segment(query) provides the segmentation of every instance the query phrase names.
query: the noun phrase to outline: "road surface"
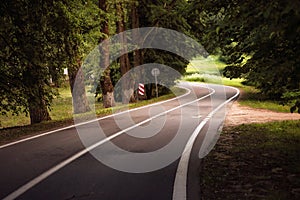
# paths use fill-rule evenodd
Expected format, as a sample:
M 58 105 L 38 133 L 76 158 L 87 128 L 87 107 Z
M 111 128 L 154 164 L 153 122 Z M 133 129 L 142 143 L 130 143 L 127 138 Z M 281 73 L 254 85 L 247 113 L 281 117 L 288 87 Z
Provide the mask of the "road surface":
M 175 99 L 136 109 L 129 112 L 118 113 L 77 127 L 72 126 L 33 138 L 0 147 L 0 199 L 100 199 L 151 200 L 169 200 L 200 199 L 199 175 L 201 160 L 198 156 L 205 156 L 213 146 L 218 134 L 214 134 L 219 130 L 224 118 L 224 107 L 238 96 L 238 89 L 214 85 L 208 85 L 181 83 L 182 87 L 186 88 L 187 93 Z M 104 135 L 98 134 L 100 126 Z

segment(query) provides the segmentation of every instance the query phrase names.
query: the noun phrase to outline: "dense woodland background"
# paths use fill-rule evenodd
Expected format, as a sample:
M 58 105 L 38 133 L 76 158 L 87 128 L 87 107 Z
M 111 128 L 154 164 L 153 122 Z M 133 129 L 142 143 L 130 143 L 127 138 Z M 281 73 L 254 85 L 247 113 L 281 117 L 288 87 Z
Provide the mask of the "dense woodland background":
M 255 86 L 267 98 L 283 103 L 293 102 L 291 110 L 300 112 L 300 56 L 299 52 L 300 40 L 299 36 L 300 30 L 300 2 L 292 0 L 283 1 L 281 0 L 249 1 L 233 0 L 165 0 L 161 1 L 131 0 L 76 0 L 72 1 L 62 0 L 13 0 L 0 3 L 0 111 L 3 116 L 10 112 L 17 114 L 25 112 L 29 114 L 32 124 L 51 119 L 49 113 L 52 101 L 58 94 L 57 89 L 65 79 L 63 71 L 67 67 L 71 92 L 77 75 L 81 76 L 84 85 L 84 75 L 80 68 L 88 53 L 97 45 L 111 36 L 126 30 L 142 27 L 162 27 L 178 31 L 195 39 L 211 54 L 218 55 L 221 61 L 225 62 L 227 66 L 222 75 L 231 78 L 245 78 L 245 84 Z M 184 75 L 188 61 L 176 55 L 163 51 L 152 49 L 134 51 L 122 56 L 99 77 L 98 90 L 94 93 L 101 93 L 104 107 L 114 106 L 114 86 L 120 77 L 132 68 L 145 63 L 159 63 L 172 67 Z M 88 102 L 85 93 L 84 86 L 77 94 L 73 94 L 74 113 L 83 113 L 89 111 Z M 109 52 L 102 48 L 102 54 L 101 65 L 105 65 L 109 59 Z M 124 92 L 130 87 L 128 83 L 124 83 Z M 133 93 L 129 101 L 136 101 Z M 122 99 L 124 103 L 129 99 Z M 150 93 L 147 98 L 152 98 Z

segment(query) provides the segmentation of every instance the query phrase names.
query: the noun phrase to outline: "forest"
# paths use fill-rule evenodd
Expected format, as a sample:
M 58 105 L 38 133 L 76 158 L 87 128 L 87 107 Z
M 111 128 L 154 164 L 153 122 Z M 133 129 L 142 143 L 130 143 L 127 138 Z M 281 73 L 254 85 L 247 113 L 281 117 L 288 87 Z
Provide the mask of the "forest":
M 30 118 L 31 124 L 51 120 L 49 112 L 54 98 L 59 95 L 58 89 L 65 80 L 64 69 L 68 69 L 68 79 L 73 98 L 73 113 L 84 113 L 90 111 L 84 87 L 79 90 L 73 90 L 84 83 L 84 73 L 81 69 L 82 64 L 91 50 L 110 37 L 128 30 L 134 29 L 133 34 L 139 35 L 139 28 L 146 27 L 159 27 L 174 30 L 192 38 L 201 44 L 211 55 L 218 55 L 220 60 L 226 64 L 222 75 L 229 78 L 244 78 L 244 84 L 253 86 L 269 99 L 275 100 L 282 104 L 292 103 L 291 112 L 300 112 L 300 59 L 299 55 L 300 37 L 300 2 L 292 0 L 283 1 L 279 0 L 254 1 L 226 0 L 222 1 L 214 0 L 165 0 L 161 1 L 131 0 L 76 0 L 72 1 L 62 0 L 13 0 L 1 2 L 0 7 L 0 115 L 27 113 Z M 119 79 L 131 69 L 146 63 L 160 63 L 171 67 L 183 75 L 189 62 L 181 57 L 165 51 L 154 49 L 140 49 L 122 55 L 99 76 L 95 93 L 101 93 L 104 108 L 114 107 L 114 86 Z M 105 47 L 101 49 L 100 65 L 109 65 L 109 51 Z M 127 99 L 122 99 L 122 102 L 135 101 L 136 97 L 133 92 Z M 125 93 L 130 87 L 130 83 L 124 83 L 123 89 Z M 75 84 L 76 77 L 82 77 L 79 82 Z M 126 43 L 126 36 L 122 42 Z M 150 93 L 147 98 L 152 98 Z

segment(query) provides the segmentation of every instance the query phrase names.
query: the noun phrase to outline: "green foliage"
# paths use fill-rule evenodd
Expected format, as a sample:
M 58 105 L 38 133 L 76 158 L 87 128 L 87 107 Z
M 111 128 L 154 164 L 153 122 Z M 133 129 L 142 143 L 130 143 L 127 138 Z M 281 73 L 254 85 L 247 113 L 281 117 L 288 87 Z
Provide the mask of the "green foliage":
M 139 27 L 160 27 L 172 29 L 184 34 L 191 36 L 190 31 L 189 33 L 190 26 L 187 22 L 185 16 L 185 11 L 187 7 L 187 1 L 183 0 L 175 1 L 171 0 L 161 1 L 148 1 L 142 0 L 138 1 L 137 8 L 139 15 Z M 166 51 L 155 49 L 146 49 L 142 51 L 143 59 L 143 63 L 157 63 L 171 67 L 177 71 L 181 74 L 184 74 L 189 61 L 184 59 L 181 57 L 172 53 Z M 180 51 L 184 51 L 185 57 L 190 59 L 194 56 L 192 51 L 187 51 L 192 48 L 183 40 L 175 42 L 178 42 L 178 48 L 181 47 Z M 165 34 L 167 35 L 156 35 L 158 41 L 169 41 L 173 41 L 172 35 Z M 168 81 L 166 85 L 174 84 L 174 81 L 180 77 L 168 77 L 163 80 Z M 166 44 L 160 44 L 162 45 L 171 46 L 166 42 Z M 148 71 L 145 71 L 146 74 L 152 72 Z M 161 88 L 159 89 L 163 91 L 165 89 Z M 148 90 L 151 88 L 149 85 Z
M 84 1 L 79 0 L 75 1 L 69 1 L 65 2 L 61 1 L 57 1 L 57 6 L 56 15 L 60 17 L 56 24 L 56 34 L 59 34 L 61 39 L 60 44 L 62 44 L 65 52 L 63 52 L 64 59 L 68 59 L 68 61 L 65 66 L 70 68 L 69 63 L 77 63 L 79 58 L 81 61 L 97 44 L 100 36 L 103 36 L 99 30 L 100 24 L 103 19 L 104 18 L 100 17 L 104 15 L 100 10 L 95 2 L 91 1 Z
M 50 80 L 49 66 L 57 67 L 58 65 L 56 58 L 59 54 L 57 49 L 53 52 L 49 51 L 56 38 L 53 34 L 54 18 L 52 18 L 53 8 L 53 2 L 16 0 L 1 3 L 0 9 L 1 21 L 0 35 L 1 45 L 0 59 L 1 69 L 1 93 L 0 97 L 1 103 L 0 108 L 2 115 L 13 109 L 13 113 L 17 114 L 21 112 L 28 112 L 29 103 L 34 104 L 38 107 L 42 103 L 49 106 L 55 92 L 50 87 Z
M 98 38 L 101 34 L 97 29 L 101 20 L 99 11 L 96 2 L 79 0 L 73 1 L 68 1 L 14 0 L 1 3 L 0 8 L 0 21 L 1 25 L 0 30 L 0 77 L 1 80 L 0 85 L 0 107 L 1 115 L 11 111 L 15 114 L 23 112 L 28 113 L 29 109 L 29 103 L 33 106 L 41 109 L 44 104 L 50 108 L 52 100 L 57 94 L 56 89 L 51 86 L 50 77 L 58 86 L 63 75 L 63 68 L 71 67 L 79 62 L 85 55 L 97 42 Z
M 172 29 L 184 33 L 188 34 L 189 32 L 190 26 L 187 22 L 185 16 L 186 10 L 188 5 L 186 0 L 181 0 L 173 1 L 175 0 L 155 1 L 150 2 L 145 0 L 140 0 L 138 6 L 140 17 L 140 26 L 143 27 L 162 27 Z
M 300 91 L 300 74 L 299 57 L 300 25 L 299 2 L 291 0 L 285 1 L 276 0 L 276 1 L 267 0 L 258 2 L 253 0 L 249 1 L 238 1 L 234 0 L 222 1 L 194 1 L 190 1 L 192 14 L 189 18 L 189 22 L 195 25 L 192 29 L 197 34 L 199 39 L 210 52 L 223 53 L 222 59 L 226 62 L 227 66 L 224 71 L 225 76 L 231 78 L 236 78 L 240 77 L 245 78 L 247 82 L 255 86 L 264 94 L 273 100 L 290 101 L 292 98 L 285 98 L 287 93 Z M 299 99 L 299 96 L 294 96 L 294 99 Z
M 293 91 L 284 93 L 283 96 L 283 97 L 286 101 L 293 102 L 294 105 L 290 108 L 290 112 L 292 113 L 297 111 L 300 115 L 300 91 L 295 90 L 295 92 Z
M 297 101 L 296 102 L 290 109 L 291 114 L 292 113 L 296 111 L 296 109 L 299 114 L 300 114 L 300 101 L 299 100 Z
M 153 1 L 151 2 L 143 0 L 139 1 L 138 8 L 139 15 L 140 27 L 160 27 L 172 29 L 184 34 L 190 35 L 189 32 L 190 27 L 186 20 L 184 15 L 187 4 L 186 0 L 173 1 L 169 0 L 165 1 Z M 172 54 L 168 52 L 157 50 L 152 49 L 144 52 L 145 62 L 146 63 L 154 62 L 167 65 L 176 69 L 180 73 L 184 73 L 188 62 L 180 57 Z M 172 41 L 172 35 L 161 35 L 157 38 L 162 37 L 161 41 L 168 40 Z M 177 41 L 179 45 L 178 46 L 182 45 L 183 49 L 188 49 L 183 47 L 189 45 L 184 42 L 186 41 Z M 193 55 L 190 55 L 192 51 L 186 53 L 186 57 L 192 58 Z
M 114 35 L 116 32 L 116 22 L 120 20 L 121 14 L 116 11 L 117 3 L 120 3 L 122 7 L 122 11 L 124 15 L 125 29 L 126 30 L 133 28 L 133 17 L 131 14 L 133 7 L 136 8 L 138 15 L 139 27 L 158 27 L 169 28 L 185 34 L 190 35 L 189 31 L 190 27 L 185 18 L 185 10 L 188 4 L 185 0 L 175 1 L 168 0 L 166 1 L 136 1 L 128 0 L 123 2 L 113 1 L 107 1 L 108 5 L 108 18 L 110 30 L 110 35 Z M 179 56 L 166 51 L 154 49 L 143 49 L 141 58 L 139 65 L 147 63 L 157 63 L 166 65 L 171 67 L 183 75 L 189 62 Z M 118 69 L 120 61 L 116 60 L 116 65 L 112 63 L 110 74 L 114 86 L 120 77 L 119 69 Z M 185 55 L 191 59 L 194 55 L 187 46 L 186 41 L 178 41 L 182 47 L 186 50 Z M 167 35 L 157 35 L 159 41 L 173 41 L 172 36 L 165 34 Z M 129 56 L 131 68 L 134 66 L 134 53 L 130 52 L 128 56 Z M 90 65 L 91 67 L 87 66 L 87 70 L 88 74 L 95 73 L 96 69 L 90 70 L 94 67 Z M 179 77 L 168 77 L 167 81 L 173 83 Z M 94 90 L 99 92 L 100 87 L 96 85 Z M 111 55 L 114 55 L 114 49 L 111 49 Z M 146 70 L 145 73 L 146 74 L 151 72 Z M 118 90 L 114 93 L 120 93 Z

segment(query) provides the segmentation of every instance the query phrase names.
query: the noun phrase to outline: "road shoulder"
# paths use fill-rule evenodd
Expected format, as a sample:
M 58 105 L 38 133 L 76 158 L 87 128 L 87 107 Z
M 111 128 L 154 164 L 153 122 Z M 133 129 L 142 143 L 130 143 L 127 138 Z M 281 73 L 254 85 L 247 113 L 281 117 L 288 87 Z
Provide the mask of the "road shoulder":
M 201 199 L 300 199 L 300 167 L 299 169 L 300 157 L 299 147 L 300 141 L 300 114 L 280 113 L 241 106 L 237 103 L 233 103 L 226 120 L 226 125 L 214 149 L 202 161 L 201 175 L 200 179 L 201 185 Z

